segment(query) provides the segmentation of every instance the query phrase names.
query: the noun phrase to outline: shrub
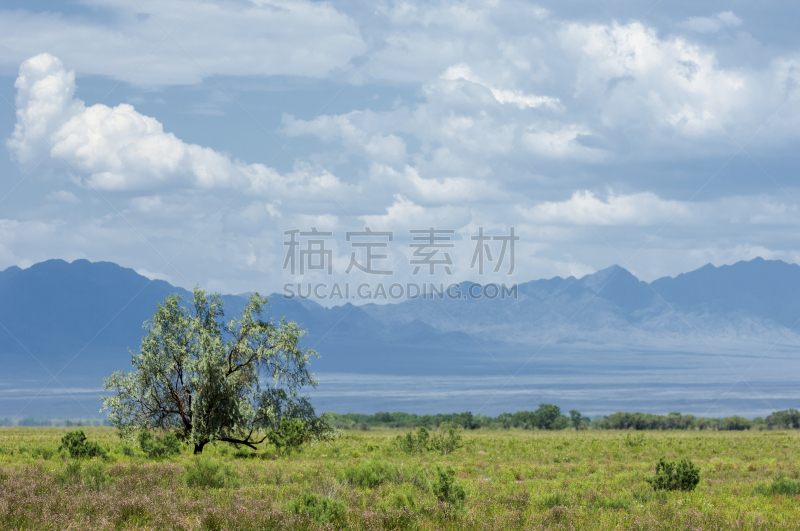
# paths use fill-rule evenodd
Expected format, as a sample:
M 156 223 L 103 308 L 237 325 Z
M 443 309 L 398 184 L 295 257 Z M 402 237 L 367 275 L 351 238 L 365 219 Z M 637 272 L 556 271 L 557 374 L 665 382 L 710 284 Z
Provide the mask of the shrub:
M 81 465 L 79 461 L 68 461 L 64 469 L 56 472 L 56 481 L 62 485 L 69 484 L 79 484 L 81 481 Z
M 141 431 L 138 436 L 140 447 L 147 457 L 153 459 L 157 459 L 170 456 L 175 455 L 180 453 L 180 444 L 177 438 L 173 433 L 169 433 L 160 437 L 154 436 L 149 431 Z
M 445 469 L 438 464 L 434 471 L 434 479 L 432 489 L 434 494 L 440 502 L 446 503 L 452 505 L 460 505 L 464 502 L 466 495 L 465 489 L 455 478 L 455 472 L 453 468 L 449 466 Z
M 303 443 L 309 440 L 311 435 L 305 423 L 299 419 L 291 419 L 283 418 L 278 429 L 268 433 L 268 437 L 270 441 L 277 449 L 280 454 L 285 455 L 289 455 L 294 451 L 299 451 Z
M 294 514 L 306 514 L 312 520 L 318 523 L 341 523 L 346 512 L 346 507 L 342 501 L 333 499 L 328 497 L 321 497 L 313 493 L 304 493 L 297 499 L 291 501 L 286 505 L 286 510 Z
M 462 438 L 459 428 L 455 427 L 451 422 L 445 422 L 440 425 L 439 431 L 432 436 L 429 447 L 433 450 L 438 451 L 443 455 L 447 455 L 463 445 Z
M 372 460 L 352 465 L 346 468 L 344 474 L 345 480 L 350 483 L 357 486 L 367 488 L 373 488 L 385 482 L 397 482 L 400 477 L 397 467 L 391 463 L 385 461 Z
M 107 457 L 106 451 L 95 441 L 87 441 L 85 434 L 82 430 L 67 432 L 67 434 L 61 439 L 61 444 L 58 450 L 66 449 L 72 458 L 76 458 Z
M 561 492 L 554 492 L 554 493 L 547 495 L 543 498 L 542 497 L 541 503 L 545 508 L 550 509 L 557 506 L 567 507 L 567 506 L 571 505 L 572 501 L 571 497 Z
M 131 457 L 135 454 L 133 448 L 126 444 L 121 445 L 121 452 L 126 456 Z
M 666 461 L 666 457 L 662 457 L 656 464 L 655 475 L 651 478 L 646 479 L 653 486 L 654 490 L 676 490 L 691 491 L 696 487 L 700 479 L 700 470 L 689 459 L 685 458 L 679 462 Z
M 97 461 L 90 461 L 83 471 L 83 482 L 89 486 L 93 490 L 99 492 L 103 486 L 111 481 L 111 478 L 101 463 Z
M 238 476 L 235 470 L 230 465 L 221 463 L 205 457 L 199 457 L 185 469 L 184 479 L 188 487 L 209 488 L 214 488 L 218 489 L 227 487 L 232 488 L 238 486 Z
M 427 429 L 421 426 L 417 431 L 416 436 L 413 432 L 409 432 L 404 436 L 397 436 L 396 440 L 396 444 L 401 451 L 410 454 L 421 453 L 427 451 L 429 448 L 430 440 L 430 435 Z
M 782 473 L 776 477 L 771 484 L 764 486 L 760 486 L 756 488 L 756 493 L 767 495 L 779 495 L 796 496 L 800 495 L 800 481 L 789 479 Z
M 45 460 L 49 460 L 55 453 L 53 449 L 49 447 L 38 447 L 33 449 L 29 454 L 33 457 L 40 457 Z
M 631 448 L 636 448 L 644 444 L 645 438 L 644 434 L 639 434 L 632 437 L 631 434 L 627 434 L 623 444 Z

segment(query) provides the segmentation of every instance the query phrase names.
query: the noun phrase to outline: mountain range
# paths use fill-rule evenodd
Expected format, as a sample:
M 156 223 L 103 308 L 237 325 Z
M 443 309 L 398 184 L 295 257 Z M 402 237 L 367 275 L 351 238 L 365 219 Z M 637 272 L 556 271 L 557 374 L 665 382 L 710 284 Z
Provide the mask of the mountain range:
M 605 353 L 659 352 L 716 355 L 767 349 L 792 357 L 800 343 L 800 265 L 758 258 L 720 267 L 708 265 L 692 272 L 644 283 L 622 267 L 613 266 L 588 276 L 537 280 L 519 284 L 516 299 L 416 299 L 393 304 L 344 305 L 327 308 L 310 299 L 286 299 L 274 293 L 270 298 L 269 316 L 297 321 L 309 331 L 303 343 L 322 354 L 313 364 L 315 372 L 402 376 L 473 376 L 521 374 L 528 370 L 557 373 L 570 358 L 570 370 L 587 369 Z M 173 292 L 191 298 L 190 292 L 160 280 L 151 280 L 127 268 L 107 262 L 49 260 L 23 269 L 14 266 L 0 272 L 0 356 L 4 361 L 4 374 L 0 375 L 0 416 L 24 401 L 25 381 L 35 389 L 43 380 L 60 389 L 94 389 L 112 370 L 130 367 L 130 349 L 135 350 L 141 341 L 144 321 L 152 316 L 157 303 Z M 246 303 L 246 295 L 224 295 L 227 312 L 237 311 Z M 46 389 L 34 398 L 37 404 L 48 401 Z M 462 283 L 464 293 L 471 283 Z

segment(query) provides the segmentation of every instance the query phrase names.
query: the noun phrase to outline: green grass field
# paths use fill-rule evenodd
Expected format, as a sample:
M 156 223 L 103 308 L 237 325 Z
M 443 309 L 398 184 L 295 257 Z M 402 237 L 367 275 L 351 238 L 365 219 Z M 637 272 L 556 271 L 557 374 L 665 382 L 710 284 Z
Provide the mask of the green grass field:
M 245 530 L 278 529 L 687 529 L 800 529 L 800 431 L 723 432 L 661 432 L 477 430 L 463 433 L 463 446 L 448 455 L 432 452 L 408 455 L 397 448 L 395 438 L 409 430 L 345 431 L 332 441 L 313 444 L 288 457 L 278 457 L 270 446 L 256 452 L 219 445 L 207 446 L 201 462 L 186 449 L 181 455 L 159 461 L 147 459 L 135 443 L 123 444 L 112 428 L 83 428 L 87 436 L 108 449 L 108 458 L 77 461 L 58 451 L 59 441 L 69 428 L 0 428 L 0 529 L 214 529 Z M 701 470 L 701 480 L 695 491 L 654 491 L 646 481 L 660 456 L 678 459 L 688 456 Z M 467 494 L 463 503 L 442 503 L 436 498 L 436 465 L 451 466 Z

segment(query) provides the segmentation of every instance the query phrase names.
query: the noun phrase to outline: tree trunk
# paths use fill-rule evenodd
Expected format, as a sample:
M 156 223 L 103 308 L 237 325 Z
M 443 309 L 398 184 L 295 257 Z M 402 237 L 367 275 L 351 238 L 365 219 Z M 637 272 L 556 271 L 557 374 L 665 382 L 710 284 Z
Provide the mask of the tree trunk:
M 204 442 L 200 443 L 195 443 L 194 450 L 194 455 L 197 455 L 202 453 L 203 447 L 207 443 Z

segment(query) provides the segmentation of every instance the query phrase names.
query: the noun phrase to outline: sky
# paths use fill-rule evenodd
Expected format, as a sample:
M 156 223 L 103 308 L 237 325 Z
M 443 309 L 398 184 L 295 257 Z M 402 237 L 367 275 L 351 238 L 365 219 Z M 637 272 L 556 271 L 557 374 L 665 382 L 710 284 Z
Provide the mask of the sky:
M 618 263 L 647 282 L 712 264 L 721 265 L 757 257 L 799 263 L 800 190 L 796 172 L 800 134 L 800 5 L 786 2 L 595 1 L 534 3 L 510 1 L 329 2 L 246 0 L 146 0 L 10 1 L 0 12 L 0 269 L 52 259 L 110 261 L 185 288 L 195 285 L 223 293 L 280 292 L 287 282 L 519 282 L 557 276 L 582 276 Z M 432 227 L 444 247 L 415 247 Z M 303 250 L 323 248 L 331 254 L 298 254 Z M 481 274 L 475 250 L 486 260 Z M 313 228 L 330 236 L 309 236 Z

